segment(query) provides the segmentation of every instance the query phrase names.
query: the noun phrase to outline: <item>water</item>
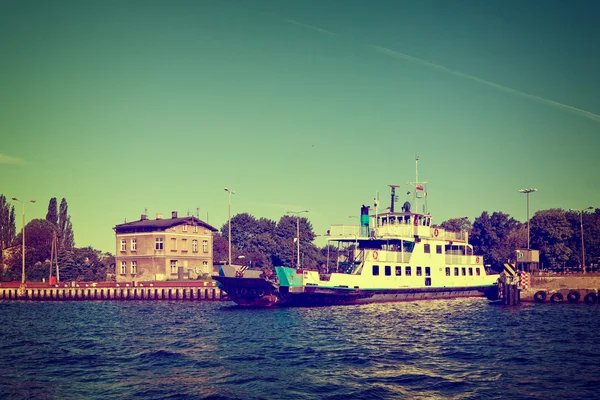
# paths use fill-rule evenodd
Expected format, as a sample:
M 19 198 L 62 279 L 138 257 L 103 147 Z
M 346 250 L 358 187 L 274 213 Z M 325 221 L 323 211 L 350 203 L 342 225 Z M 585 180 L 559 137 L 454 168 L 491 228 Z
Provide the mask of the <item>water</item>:
M 19 399 L 98 399 L 121 398 L 160 399 L 378 399 L 395 398 L 436 399 L 524 398 L 538 399 L 579 397 L 600 398 L 600 349 L 596 323 L 600 306 L 535 304 L 512 307 L 491 306 L 483 298 L 315 308 L 243 309 L 230 303 L 140 302 L 0 302 L 0 397 Z

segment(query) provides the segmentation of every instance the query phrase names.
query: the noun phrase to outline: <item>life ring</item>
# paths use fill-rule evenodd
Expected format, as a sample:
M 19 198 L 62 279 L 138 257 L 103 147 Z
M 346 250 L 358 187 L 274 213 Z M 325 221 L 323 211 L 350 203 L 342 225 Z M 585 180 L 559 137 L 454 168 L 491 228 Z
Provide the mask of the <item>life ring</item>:
M 438 237 L 439 233 L 439 230 L 436 228 L 435 227 L 433 234 L 434 232 L 434 236 L 437 237 Z
M 375 250 L 373 252 L 373 259 L 376 260 L 378 259 L 378 252 L 379 251 Z
M 544 301 L 546 298 L 546 292 L 544 291 L 539 291 L 535 293 L 534 297 L 534 301 L 540 303 L 544 302 Z
M 262 290 L 258 290 L 257 292 L 257 296 L 259 297 L 263 297 L 264 295 L 264 291 Z
M 598 297 L 595 293 L 591 292 L 584 297 L 584 302 L 587 304 L 594 304 L 597 302 L 598 298 Z
M 564 299 L 562 294 L 557 292 L 558 293 L 555 293 L 551 296 L 550 301 L 553 303 L 562 303 Z
M 571 290 L 568 294 L 567 296 L 567 300 L 571 303 L 576 303 L 578 302 L 580 298 L 580 294 L 579 292 L 575 290 Z

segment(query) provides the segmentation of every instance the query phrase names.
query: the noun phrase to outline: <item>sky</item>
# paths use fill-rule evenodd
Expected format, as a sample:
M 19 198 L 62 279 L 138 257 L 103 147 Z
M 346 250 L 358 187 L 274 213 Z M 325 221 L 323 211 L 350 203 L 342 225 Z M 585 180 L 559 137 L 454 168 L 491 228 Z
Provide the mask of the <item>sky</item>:
M 38 202 L 26 205 L 26 221 L 45 217 L 50 197 L 67 198 L 76 244 L 115 253 L 114 225 L 159 213 L 200 214 L 200 218 L 219 229 L 227 221 L 229 200 L 225 187 L 231 188 L 231 215 L 244 212 L 278 221 L 287 211 L 310 210 L 306 215 L 316 234 L 325 234 L 331 224 L 353 224 L 362 204 L 371 205 L 378 192 L 382 205 L 388 206 L 389 184 L 398 184 L 402 204 L 407 183 L 415 180 L 415 156 L 419 156 L 419 180 L 427 181 L 428 209 L 437 224 L 450 218 L 469 216 L 472 221 L 484 211 L 502 211 L 523 222 L 527 217 L 526 197 L 518 189 L 537 188 L 530 198 L 530 215 L 542 209 L 600 207 L 600 53 L 598 49 L 600 3 L 594 0 L 460 1 L 343 0 L 165 1 L 42 1 L 0 0 L 0 194 Z

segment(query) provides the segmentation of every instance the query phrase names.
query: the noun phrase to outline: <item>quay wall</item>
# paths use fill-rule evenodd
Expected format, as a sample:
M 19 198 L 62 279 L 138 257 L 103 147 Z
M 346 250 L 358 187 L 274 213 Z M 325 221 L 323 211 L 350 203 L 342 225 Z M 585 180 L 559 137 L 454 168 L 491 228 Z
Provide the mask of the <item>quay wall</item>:
M 225 301 L 230 299 L 226 293 L 216 286 L 215 282 L 174 282 L 170 283 L 162 282 L 129 284 L 121 283 L 98 282 L 85 284 L 60 284 L 56 285 L 40 284 L 28 284 L 24 290 L 20 288 L 18 284 L 4 283 L 0 284 L 0 300 L 58 301 L 116 301 L 141 300 L 158 301 L 162 300 L 173 301 Z
M 598 304 L 600 297 L 600 276 L 597 274 L 574 274 L 572 275 L 546 275 L 532 276 L 530 287 L 521 291 L 521 301 L 527 302 L 546 303 L 579 303 Z

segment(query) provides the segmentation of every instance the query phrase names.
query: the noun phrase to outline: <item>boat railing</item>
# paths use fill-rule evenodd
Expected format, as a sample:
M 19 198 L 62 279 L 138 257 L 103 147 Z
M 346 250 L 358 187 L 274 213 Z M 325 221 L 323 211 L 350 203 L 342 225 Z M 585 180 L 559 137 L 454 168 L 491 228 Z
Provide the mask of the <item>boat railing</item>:
M 357 238 L 361 237 L 360 225 L 352 225 L 336 224 L 331 226 L 329 232 L 329 236 L 332 238 L 353 238 L 357 239 Z
M 432 238 L 436 238 L 451 241 L 462 241 L 466 242 L 468 238 L 468 232 L 464 231 L 461 232 L 447 231 L 441 228 L 435 228 L 431 230 L 431 234 Z M 437 232 L 437 237 L 436 235 Z
M 416 233 L 415 227 L 413 225 L 403 224 L 388 224 L 377 227 L 375 230 L 375 237 L 413 237 Z M 430 228 L 428 227 L 417 227 L 420 228 Z
M 483 265 L 483 257 L 479 256 L 471 255 L 460 255 L 446 254 L 445 261 L 447 265 Z

